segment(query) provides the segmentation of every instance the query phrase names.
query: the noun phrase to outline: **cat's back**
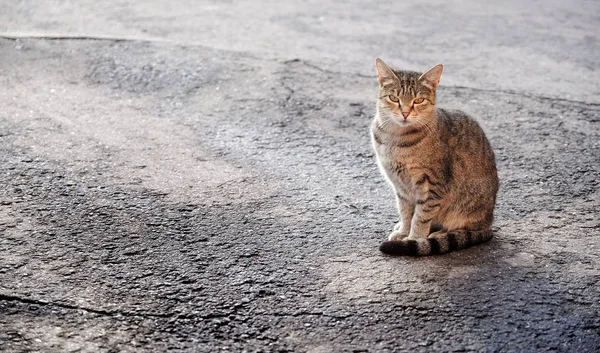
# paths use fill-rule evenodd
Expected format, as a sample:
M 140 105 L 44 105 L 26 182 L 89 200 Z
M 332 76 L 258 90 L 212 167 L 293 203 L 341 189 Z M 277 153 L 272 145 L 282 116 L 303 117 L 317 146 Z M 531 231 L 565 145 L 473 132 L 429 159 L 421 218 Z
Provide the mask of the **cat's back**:
M 456 110 L 437 109 L 437 118 L 440 129 L 440 139 L 450 153 L 450 162 L 453 173 L 455 184 L 469 185 L 469 192 L 460 187 L 461 197 L 480 188 L 480 192 L 474 192 L 479 196 L 484 193 L 489 194 L 489 199 L 494 199 L 498 188 L 498 181 L 495 157 L 492 147 L 483 130 L 476 120 L 464 112 Z M 476 188 L 477 183 L 481 184 Z
M 459 110 L 437 109 L 437 116 L 438 126 L 442 140 L 446 141 L 450 146 L 454 148 L 470 150 L 472 152 L 476 152 L 471 149 L 481 147 L 485 147 L 481 152 L 491 152 L 493 158 L 493 152 L 489 142 L 483 130 L 477 121 L 466 113 Z

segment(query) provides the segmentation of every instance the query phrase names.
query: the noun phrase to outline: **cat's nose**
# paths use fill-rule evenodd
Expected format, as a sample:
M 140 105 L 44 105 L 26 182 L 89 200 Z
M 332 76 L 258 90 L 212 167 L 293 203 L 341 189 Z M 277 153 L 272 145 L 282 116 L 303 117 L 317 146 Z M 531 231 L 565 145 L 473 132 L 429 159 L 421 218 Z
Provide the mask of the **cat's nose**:
M 402 112 L 402 114 L 404 117 L 406 119 L 410 113 L 411 112 Z

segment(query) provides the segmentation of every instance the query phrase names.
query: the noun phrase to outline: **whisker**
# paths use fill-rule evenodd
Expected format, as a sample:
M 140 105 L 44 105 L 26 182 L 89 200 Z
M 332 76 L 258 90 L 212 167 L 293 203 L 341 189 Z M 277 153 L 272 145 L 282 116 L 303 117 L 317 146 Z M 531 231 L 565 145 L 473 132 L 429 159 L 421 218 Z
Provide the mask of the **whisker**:
M 431 126 L 426 122 L 419 120 L 415 121 L 420 125 L 418 126 L 425 128 L 428 132 L 433 134 L 434 132 Z

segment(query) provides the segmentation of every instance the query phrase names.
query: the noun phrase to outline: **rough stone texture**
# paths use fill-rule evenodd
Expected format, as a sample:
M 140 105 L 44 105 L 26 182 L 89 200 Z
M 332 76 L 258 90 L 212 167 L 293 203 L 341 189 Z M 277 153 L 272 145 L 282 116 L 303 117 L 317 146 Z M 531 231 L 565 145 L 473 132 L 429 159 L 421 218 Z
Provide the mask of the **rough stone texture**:
M 600 350 L 600 194 L 600 107 L 598 103 L 598 49 L 595 32 L 594 1 L 567 6 L 550 2 L 544 8 L 488 5 L 501 10 L 492 16 L 483 5 L 458 2 L 433 16 L 446 22 L 419 27 L 414 17 L 409 27 L 388 27 L 377 15 L 386 11 L 350 2 L 299 6 L 273 4 L 250 14 L 233 36 L 234 23 L 260 5 L 250 2 L 187 7 L 189 12 L 157 2 L 145 8 L 122 1 L 95 7 L 58 1 L 54 10 L 26 1 L 0 5 L 4 36 L 51 33 L 55 39 L 0 39 L 0 352 L 268 351 L 329 352 L 536 351 L 591 352 Z M 373 58 L 379 55 L 420 70 L 446 58 L 451 61 L 439 92 L 440 106 L 465 110 L 479 120 L 496 150 L 501 182 L 496 214 L 497 237 L 488 244 L 443 256 L 413 259 L 385 257 L 376 250 L 397 219 L 391 192 L 376 169 L 367 131 L 374 108 Z M 410 36 L 441 33 L 431 47 L 457 45 L 454 54 L 434 48 L 412 56 L 380 37 L 387 27 Z M 114 39 L 59 39 L 83 34 Z M 555 20 L 577 15 L 580 21 L 571 24 Z M 418 43 L 402 40 L 409 50 L 417 50 Z M 72 5 L 81 17 L 62 11 Z M 509 50 L 501 56 L 492 55 L 505 45 Z M 533 63 L 541 56 L 548 58 L 546 64 Z

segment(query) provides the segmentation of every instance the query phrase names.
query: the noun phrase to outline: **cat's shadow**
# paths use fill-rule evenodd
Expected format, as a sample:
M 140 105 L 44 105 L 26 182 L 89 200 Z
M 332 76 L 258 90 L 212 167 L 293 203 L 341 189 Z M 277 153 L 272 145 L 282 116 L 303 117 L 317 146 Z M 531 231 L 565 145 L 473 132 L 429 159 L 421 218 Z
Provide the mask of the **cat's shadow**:
M 392 256 L 381 253 L 375 248 L 371 250 L 371 256 L 364 256 L 366 251 L 333 259 L 324 270 L 325 276 L 330 279 L 329 288 L 344 295 L 349 295 L 353 297 L 387 297 L 390 292 L 402 292 L 409 291 L 417 287 L 421 290 L 439 290 L 446 293 L 451 292 L 454 287 L 453 283 L 463 281 L 467 282 L 474 278 L 481 282 L 494 277 L 500 272 L 504 275 L 520 271 L 519 265 L 530 265 L 533 257 L 522 253 L 515 255 L 516 246 L 507 241 L 502 232 L 496 232 L 490 241 L 476 246 L 441 255 L 416 257 L 402 256 Z M 419 288 L 426 282 L 425 288 Z

